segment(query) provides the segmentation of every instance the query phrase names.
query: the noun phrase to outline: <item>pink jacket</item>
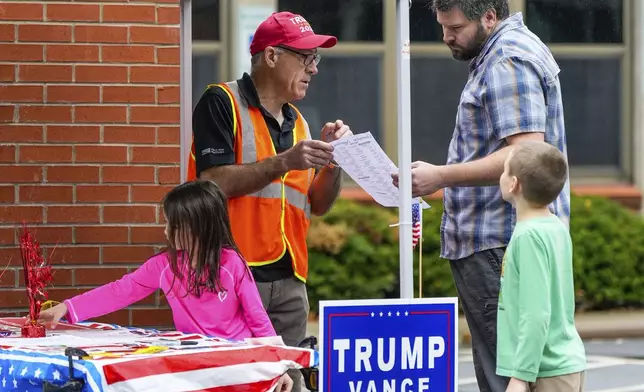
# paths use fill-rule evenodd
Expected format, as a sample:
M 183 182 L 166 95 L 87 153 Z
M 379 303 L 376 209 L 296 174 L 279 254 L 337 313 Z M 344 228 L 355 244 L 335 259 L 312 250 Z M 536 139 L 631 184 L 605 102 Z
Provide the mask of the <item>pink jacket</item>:
M 252 337 L 276 336 L 275 331 L 265 310 L 251 273 L 244 261 L 233 250 L 223 249 L 221 258 L 220 281 L 226 292 L 215 293 L 203 292 L 200 298 L 186 294 L 185 285 L 177 279 L 173 282 L 173 275 L 169 266 L 167 253 L 160 253 L 150 258 L 139 268 L 120 279 L 64 301 L 68 309 L 68 321 L 73 323 L 104 315 L 126 307 L 146 297 L 159 288 L 163 290 L 173 314 L 175 329 L 185 333 L 195 333 L 236 340 Z

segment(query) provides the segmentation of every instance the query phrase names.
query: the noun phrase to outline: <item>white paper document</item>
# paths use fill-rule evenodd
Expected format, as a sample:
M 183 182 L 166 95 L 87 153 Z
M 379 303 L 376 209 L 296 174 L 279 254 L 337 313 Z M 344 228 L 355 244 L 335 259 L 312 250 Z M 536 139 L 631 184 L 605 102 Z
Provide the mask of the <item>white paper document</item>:
M 399 207 L 400 202 L 399 195 L 399 189 L 393 185 L 391 174 L 399 170 L 382 149 L 370 132 L 365 132 L 331 142 L 334 147 L 334 159 L 346 173 L 378 203 L 386 207 Z M 421 199 L 416 198 L 424 209 L 430 206 Z

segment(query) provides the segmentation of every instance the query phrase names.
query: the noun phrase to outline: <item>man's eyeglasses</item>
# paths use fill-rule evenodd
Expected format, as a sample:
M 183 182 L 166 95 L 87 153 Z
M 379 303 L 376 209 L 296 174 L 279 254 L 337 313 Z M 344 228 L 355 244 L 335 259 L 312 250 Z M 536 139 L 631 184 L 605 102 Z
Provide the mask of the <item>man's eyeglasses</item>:
M 316 53 L 310 54 L 312 53 L 302 53 L 293 49 L 287 47 L 281 46 L 277 46 L 281 49 L 291 52 L 300 56 L 303 57 L 305 66 L 309 66 L 313 63 L 315 63 L 315 65 L 318 65 L 321 59 L 321 55 Z

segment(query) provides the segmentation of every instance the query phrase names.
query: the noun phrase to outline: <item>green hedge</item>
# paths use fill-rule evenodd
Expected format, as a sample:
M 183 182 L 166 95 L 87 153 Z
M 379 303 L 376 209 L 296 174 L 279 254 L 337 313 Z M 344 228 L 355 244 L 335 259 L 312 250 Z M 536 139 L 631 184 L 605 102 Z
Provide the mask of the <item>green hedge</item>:
M 318 301 L 328 299 L 395 298 L 399 296 L 399 258 L 398 229 L 389 225 L 398 221 L 398 211 L 373 204 L 364 204 L 340 199 L 326 216 L 314 218 L 308 235 L 310 268 L 308 286 L 312 314 L 318 313 Z M 574 247 L 575 286 L 577 293 L 578 310 L 591 310 L 621 307 L 642 307 L 644 303 L 644 220 L 637 214 L 612 201 L 595 197 L 572 196 L 571 231 Z M 441 202 L 431 201 L 432 208 L 423 211 L 423 297 L 456 296 L 448 262 L 439 257 L 440 247 L 439 229 L 442 210 Z M 418 295 L 418 246 L 414 252 L 414 296 Z

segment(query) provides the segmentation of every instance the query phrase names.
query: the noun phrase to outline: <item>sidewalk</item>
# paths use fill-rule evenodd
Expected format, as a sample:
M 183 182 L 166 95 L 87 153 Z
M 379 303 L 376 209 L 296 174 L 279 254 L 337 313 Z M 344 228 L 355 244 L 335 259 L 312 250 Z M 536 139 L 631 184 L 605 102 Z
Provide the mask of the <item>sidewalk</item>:
M 644 310 L 614 310 L 616 311 L 596 312 L 580 313 L 576 315 L 576 325 L 582 339 L 607 339 L 630 338 L 644 338 Z M 459 319 L 459 326 L 460 344 L 468 345 L 471 339 L 465 318 L 462 315 Z M 319 330 L 317 321 L 310 320 L 308 324 L 308 335 L 318 336 Z

